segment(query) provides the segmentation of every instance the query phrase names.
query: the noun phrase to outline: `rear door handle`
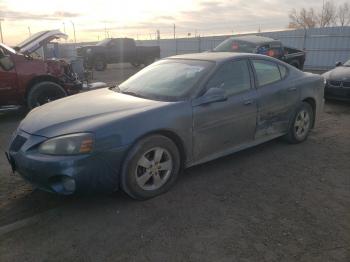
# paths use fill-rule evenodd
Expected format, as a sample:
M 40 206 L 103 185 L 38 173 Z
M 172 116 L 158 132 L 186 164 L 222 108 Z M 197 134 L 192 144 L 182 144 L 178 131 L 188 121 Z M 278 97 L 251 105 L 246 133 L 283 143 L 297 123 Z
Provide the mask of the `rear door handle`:
M 293 92 L 291 91 L 296 91 L 298 89 L 295 87 L 290 87 L 292 88 L 288 88 L 288 91 Z

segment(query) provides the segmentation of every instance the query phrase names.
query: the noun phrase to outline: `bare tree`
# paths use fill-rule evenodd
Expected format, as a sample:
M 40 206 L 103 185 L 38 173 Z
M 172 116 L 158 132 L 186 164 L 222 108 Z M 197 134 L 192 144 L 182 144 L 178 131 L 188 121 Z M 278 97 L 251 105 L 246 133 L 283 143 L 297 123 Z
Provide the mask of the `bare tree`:
M 321 28 L 330 26 L 336 24 L 337 13 L 337 9 L 336 6 L 333 1 L 332 1 L 323 2 L 323 4 L 322 10 L 317 16 L 318 24 Z
M 338 21 L 340 25 L 341 26 L 345 26 L 350 25 L 350 5 L 348 3 L 344 3 L 344 4 L 339 6 L 338 8 L 337 15 Z
M 292 9 L 289 15 L 290 22 L 289 24 L 289 28 L 302 28 L 306 29 L 309 28 L 313 28 L 317 26 L 317 16 L 313 8 L 311 8 L 307 10 L 303 7 L 299 12 L 295 9 Z

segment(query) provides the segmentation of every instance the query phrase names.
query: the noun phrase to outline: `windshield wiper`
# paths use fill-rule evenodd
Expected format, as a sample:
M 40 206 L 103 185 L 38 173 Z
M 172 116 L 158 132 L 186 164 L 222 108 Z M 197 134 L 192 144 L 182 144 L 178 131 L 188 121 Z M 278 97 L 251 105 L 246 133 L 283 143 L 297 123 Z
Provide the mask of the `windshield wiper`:
M 133 96 L 138 97 L 139 97 L 143 98 L 144 97 L 139 94 L 131 91 L 120 91 L 120 93 Z
M 120 88 L 118 87 L 120 86 L 114 86 L 109 88 L 111 89 L 109 90 L 113 90 L 117 92 L 121 92 Z

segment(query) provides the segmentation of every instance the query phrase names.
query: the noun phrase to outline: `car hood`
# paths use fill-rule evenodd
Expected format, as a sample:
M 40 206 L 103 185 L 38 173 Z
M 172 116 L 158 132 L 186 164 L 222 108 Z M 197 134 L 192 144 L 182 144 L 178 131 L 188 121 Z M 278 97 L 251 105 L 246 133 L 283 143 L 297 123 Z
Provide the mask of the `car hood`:
M 97 90 L 75 95 L 46 104 L 31 111 L 21 123 L 19 129 L 30 134 L 50 137 L 72 133 L 81 132 L 94 132 L 100 126 L 106 125 L 110 122 L 125 118 L 133 114 L 138 114 L 148 110 L 167 105 L 170 102 L 164 102 L 140 98 L 124 94 L 118 93 L 108 88 Z
M 50 30 L 46 31 L 42 31 L 35 34 L 21 43 L 17 45 L 17 47 L 21 53 L 28 53 L 30 54 L 34 52 L 40 48 L 45 44 L 55 39 L 64 38 L 62 39 L 67 39 L 68 37 L 67 35 L 63 33 L 58 30 Z
M 325 77 L 329 80 L 346 81 L 350 81 L 350 67 L 340 66 L 324 74 Z

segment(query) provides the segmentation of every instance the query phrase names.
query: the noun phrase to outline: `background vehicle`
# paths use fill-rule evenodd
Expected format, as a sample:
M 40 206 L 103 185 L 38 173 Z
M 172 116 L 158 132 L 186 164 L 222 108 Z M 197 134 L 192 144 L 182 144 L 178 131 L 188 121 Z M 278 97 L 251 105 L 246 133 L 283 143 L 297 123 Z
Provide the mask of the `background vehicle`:
M 152 63 L 156 60 L 160 58 L 160 46 L 137 46 L 134 39 L 126 38 L 107 38 L 95 45 L 85 46 L 77 48 L 77 52 L 78 56 L 83 57 L 84 63 L 87 67 L 94 67 L 98 71 L 102 71 L 106 69 L 107 64 L 116 63 L 130 63 L 136 67 L 140 66 L 141 64 L 148 65 Z
M 62 33 L 57 30 L 49 31 L 40 32 L 21 44 L 17 48 L 13 49 L 0 43 L 0 110 L 5 110 L 16 109 L 20 106 L 26 106 L 30 109 L 56 99 L 64 97 L 68 95 L 77 93 L 81 89 L 82 85 L 69 64 L 63 60 L 51 59 L 49 60 L 33 58 L 42 56 L 36 51 L 52 40 L 58 37 L 62 37 Z
M 330 99 L 345 100 L 350 101 L 350 60 L 345 63 L 339 62 L 336 63 L 336 68 L 333 69 L 323 74 L 324 78 L 326 79 L 325 96 L 326 99 Z
M 21 123 L 9 149 L 8 158 L 14 170 L 18 170 L 21 175 L 44 190 L 61 194 L 71 194 L 75 192 L 99 190 L 109 191 L 121 188 L 132 197 L 138 199 L 147 199 L 163 193 L 173 185 L 181 169 L 209 161 L 284 135 L 292 143 L 300 143 L 307 139 L 309 132 L 315 125 L 323 106 L 324 79 L 320 76 L 302 72 L 273 58 L 252 54 L 202 53 L 177 56 L 161 60 L 142 70 L 117 87 L 84 93 L 47 104 L 31 112 Z M 64 109 L 69 108 L 69 115 Z
M 226 52 L 255 53 L 259 54 L 266 55 L 276 58 L 285 62 L 301 70 L 303 69 L 305 61 L 306 56 L 304 51 L 283 46 L 281 41 L 266 37 L 256 36 L 242 36 L 238 37 L 232 37 L 226 40 L 213 49 L 214 52 Z

